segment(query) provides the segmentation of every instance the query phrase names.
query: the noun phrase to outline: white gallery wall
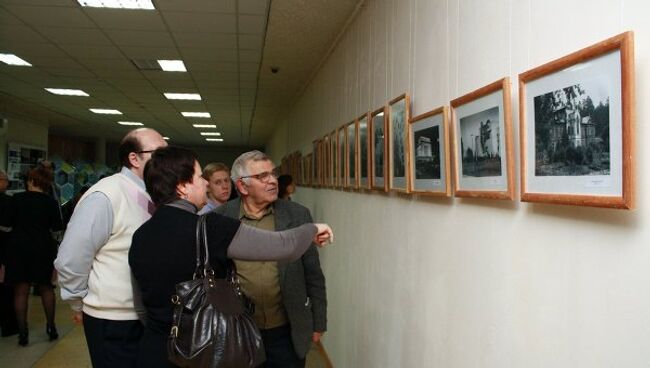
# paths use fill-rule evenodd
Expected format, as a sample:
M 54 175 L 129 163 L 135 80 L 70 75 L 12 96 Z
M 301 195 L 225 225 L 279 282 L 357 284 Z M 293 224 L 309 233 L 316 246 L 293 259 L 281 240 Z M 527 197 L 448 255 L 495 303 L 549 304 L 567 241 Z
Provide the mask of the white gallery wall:
M 650 367 L 650 199 L 646 193 L 650 183 L 650 149 L 645 143 L 650 134 L 650 78 L 650 3 L 646 1 L 496 0 L 367 0 L 287 117 L 266 147 L 276 160 L 295 150 L 310 151 L 311 142 L 341 125 L 405 92 L 410 93 L 412 117 L 448 103 L 452 99 L 506 76 L 511 76 L 516 165 L 519 172 L 517 74 L 630 29 L 635 32 L 636 59 L 637 209 L 630 211 L 471 199 L 434 199 L 394 194 L 365 193 L 299 187 L 294 199 L 310 208 L 316 220 L 329 222 L 336 231 L 336 243 L 321 252 L 329 296 L 329 329 L 323 341 L 336 367 L 439 367 L 443 368 L 496 367 Z

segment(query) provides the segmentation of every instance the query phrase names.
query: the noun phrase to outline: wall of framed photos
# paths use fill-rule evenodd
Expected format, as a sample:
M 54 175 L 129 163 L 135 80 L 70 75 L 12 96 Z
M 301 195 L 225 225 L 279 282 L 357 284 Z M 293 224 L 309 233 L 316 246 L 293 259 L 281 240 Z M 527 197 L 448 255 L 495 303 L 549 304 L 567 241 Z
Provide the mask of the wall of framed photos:
M 267 147 L 277 162 L 294 152 L 314 158 L 314 141 L 329 136 L 360 116 L 390 107 L 388 103 L 405 92 L 410 98 L 410 115 L 415 118 L 439 107 L 449 107 L 451 102 L 505 77 L 510 80 L 514 200 L 471 197 L 478 187 L 469 185 L 468 196 L 447 196 L 443 187 L 427 186 L 444 195 L 435 196 L 389 191 L 332 186 L 300 186 L 293 199 L 310 207 L 316 220 L 329 222 L 336 231 L 336 244 L 320 252 L 328 283 L 329 329 L 324 341 L 336 367 L 575 367 L 644 366 L 649 362 L 650 321 L 650 201 L 644 190 L 650 181 L 650 172 L 645 169 L 650 153 L 642 138 L 650 136 L 650 127 L 642 123 L 650 118 L 650 108 L 644 103 L 650 91 L 646 76 L 650 63 L 650 25 L 646 20 L 650 5 L 645 2 L 611 1 L 561 1 L 367 0 L 350 24 Z M 629 30 L 634 30 L 636 102 L 632 109 L 636 123 L 632 141 L 638 143 L 632 157 L 637 167 L 629 178 L 637 185 L 635 206 L 630 210 L 521 201 L 521 176 L 519 75 Z M 466 169 L 467 174 L 490 169 L 477 163 L 479 157 L 494 158 L 501 147 L 493 142 L 496 136 L 493 132 L 483 139 L 465 138 L 462 148 L 473 147 Z M 604 159 L 590 162 L 584 170 L 602 171 Z M 558 89 L 551 83 L 536 91 L 540 97 Z M 541 173 L 564 172 L 551 165 L 538 169 Z M 426 130 L 440 123 L 423 119 L 420 128 Z M 588 187 L 600 192 L 602 182 L 589 182 Z M 494 192 L 510 194 L 496 183 L 486 183 L 497 188 Z M 471 121 L 476 112 L 469 107 L 464 116 Z M 588 146 L 591 132 L 581 137 Z M 494 121 L 497 116 L 488 111 L 484 115 Z M 591 88 L 586 84 L 576 90 Z

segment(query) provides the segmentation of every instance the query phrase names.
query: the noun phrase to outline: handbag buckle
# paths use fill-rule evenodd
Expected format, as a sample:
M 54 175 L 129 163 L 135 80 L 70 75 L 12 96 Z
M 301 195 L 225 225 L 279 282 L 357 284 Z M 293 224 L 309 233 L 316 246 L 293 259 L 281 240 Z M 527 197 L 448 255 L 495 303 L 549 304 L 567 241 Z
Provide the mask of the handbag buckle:
M 172 326 L 170 334 L 172 336 L 177 337 L 178 333 L 178 327 L 176 326 Z
M 180 297 L 177 295 L 173 295 L 171 298 L 172 303 L 176 305 L 179 305 L 180 303 Z

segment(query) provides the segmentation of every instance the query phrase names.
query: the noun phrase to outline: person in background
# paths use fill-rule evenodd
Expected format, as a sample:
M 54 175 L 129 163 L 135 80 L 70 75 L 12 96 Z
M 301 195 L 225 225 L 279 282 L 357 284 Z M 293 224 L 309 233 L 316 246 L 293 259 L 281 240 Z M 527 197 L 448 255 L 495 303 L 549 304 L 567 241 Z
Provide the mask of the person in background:
M 8 232 L 0 231 L 0 328 L 2 337 L 6 337 L 14 335 L 18 333 L 18 326 L 14 309 L 14 287 L 4 282 L 7 243 L 9 238 Z M 8 186 L 8 175 L 2 170 L 0 170 L 0 219 L 5 219 L 8 215 L 11 197 L 6 194 L 6 190 Z M 0 224 L 6 221 L 0 220 Z M 6 228 L 4 230 L 8 231 L 10 229 Z
M 55 263 L 58 272 L 62 299 L 71 303 L 75 323 L 83 323 L 86 340 L 93 367 L 135 367 L 138 347 L 143 330 L 134 307 L 131 273 L 128 263 L 128 254 L 133 234 L 138 227 L 151 217 L 154 207 L 143 181 L 144 166 L 155 150 L 168 144 L 159 133 L 149 128 L 141 128 L 131 131 L 123 138 L 118 149 L 119 159 L 123 167 L 120 172 L 105 178 L 95 184 L 82 196 L 71 217 Z
M 176 283 L 192 279 L 196 266 L 196 230 L 198 218 L 196 211 L 206 203 L 206 180 L 202 177 L 200 165 L 195 152 L 174 146 L 157 150 L 146 166 L 144 176 L 146 187 L 157 208 L 153 216 L 134 233 L 129 255 L 129 261 L 146 314 L 145 332 L 140 344 L 138 367 L 169 367 L 173 366 L 167 359 L 166 344 L 172 325 L 173 305 L 170 301 L 175 292 Z M 242 224 L 238 221 L 211 212 L 206 215 L 206 232 L 210 263 L 217 278 L 226 278 L 226 270 L 232 259 L 286 261 L 298 259 L 313 241 L 321 245 L 332 236 L 331 229 L 325 224 L 308 224 L 282 232 L 263 231 Z M 216 346 L 222 346 L 223 341 L 218 341 Z
M 291 196 L 295 191 L 295 186 L 291 175 L 286 174 L 278 176 L 278 198 L 291 201 Z
M 312 245 L 299 260 L 288 262 L 261 262 L 235 261 L 242 288 L 255 304 L 254 318 L 262 333 L 267 359 L 266 367 L 304 367 L 306 354 L 313 342 L 318 342 L 326 330 L 327 318 L 327 303 L 325 281 L 320 265 L 318 250 Z M 250 151 L 239 156 L 232 165 L 232 177 L 242 200 L 232 200 L 217 208 L 214 212 L 239 220 L 246 224 L 262 229 L 281 231 L 312 222 L 312 218 L 308 209 L 294 202 L 278 199 L 278 170 L 268 156 L 259 151 Z
M 55 311 L 55 298 L 51 280 L 53 269 L 53 261 L 56 255 L 56 242 L 55 238 L 63 228 L 56 200 L 47 193 L 52 181 L 52 173 L 41 167 L 37 167 L 30 170 L 27 177 L 27 191 L 15 194 L 11 199 L 8 214 L 3 220 L 2 227 L 11 229 L 7 249 L 5 282 L 14 285 L 14 306 L 19 332 L 19 345 L 26 346 L 28 341 L 27 313 L 29 290 L 32 283 L 38 287 L 45 313 L 47 322 L 46 332 L 49 337 L 50 341 L 58 338 L 58 333 L 54 323 Z
M 207 204 L 200 210 L 198 214 L 201 215 L 208 213 L 229 200 L 231 194 L 232 188 L 230 176 L 230 171 L 227 165 L 220 163 L 210 163 L 204 167 L 202 176 L 207 182 Z

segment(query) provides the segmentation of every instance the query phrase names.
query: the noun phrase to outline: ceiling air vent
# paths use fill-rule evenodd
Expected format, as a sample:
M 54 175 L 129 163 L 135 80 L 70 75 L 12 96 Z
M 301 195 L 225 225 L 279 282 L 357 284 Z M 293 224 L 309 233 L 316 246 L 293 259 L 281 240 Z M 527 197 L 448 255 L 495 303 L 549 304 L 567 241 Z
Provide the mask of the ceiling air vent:
M 150 70 L 161 71 L 162 69 L 157 60 L 139 59 L 132 59 L 133 64 L 140 70 Z

